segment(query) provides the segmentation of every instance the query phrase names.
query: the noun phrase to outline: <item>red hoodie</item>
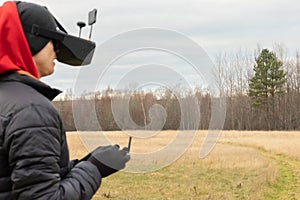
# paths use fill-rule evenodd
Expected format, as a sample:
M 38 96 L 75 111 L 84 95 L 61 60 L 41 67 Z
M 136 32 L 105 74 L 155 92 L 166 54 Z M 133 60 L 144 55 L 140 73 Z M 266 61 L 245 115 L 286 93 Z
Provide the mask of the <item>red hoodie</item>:
M 33 61 L 29 46 L 26 39 L 19 16 L 17 8 L 15 2 L 10 1 L 4 3 L 0 8 L 0 74 L 10 71 L 17 71 L 24 74 L 28 73 L 32 76 L 38 79 L 39 78 L 37 70 Z

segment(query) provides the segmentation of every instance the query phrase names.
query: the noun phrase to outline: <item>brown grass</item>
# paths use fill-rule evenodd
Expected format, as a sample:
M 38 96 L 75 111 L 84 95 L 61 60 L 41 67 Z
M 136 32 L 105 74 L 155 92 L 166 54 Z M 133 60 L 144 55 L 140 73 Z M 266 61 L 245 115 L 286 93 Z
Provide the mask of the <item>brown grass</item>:
M 247 131 L 233 131 L 231 132 L 224 132 L 222 137 L 222 141 L 236 142 L 247 145 L 252 145 L 266 149 L 275 153 L 279 153 L 300 160 L 300 131 L 288 131 L 290 132 L 284 131 L 251 131 L 253 132 Z
M 155 172 L 142 174 L 134 174 L 123 172 L 119 172 L 103 180 L 101 187 L 95 195 L 93 199 L 201 199 L 264 199 L 266 191 L 276 180 L 278 176 L 278 168 L 275 160 L 272 157 L 262 154 L 257 147 L 262 147 L 274 153 L 281 153 L 285 155 L 296 159 L 300 159 L 300 132 L 250 132 L 228 131 L 223 132 L 221 137 L 218 143 L 210 154 L 204 159 L 199 159 L 199 151 L 205 135 L 206 131 L 198 131 L 195 139 L 193 143 L 183 156 L 171 165 Z M 103 140 L 100 140 L 99 133 L 91 132 L 79 133 L 71 132 L 67 134 L 71 158 L 78 158 L 82 157 L 89 151 L 99 145 L 104 145 Z M 175 136 L 175 131 L 163 131 L 153 137 L 146 139 L 141 139 L 133 138 L 132 145 L 132 152 L 139 153 L 145 153 L 152 152 L 163 147 L 173 140 Z M 105 136 L 113 143 L 117 143 L 121 146 L 127 146 L 128 136 L 120 132 L 104 132 Z

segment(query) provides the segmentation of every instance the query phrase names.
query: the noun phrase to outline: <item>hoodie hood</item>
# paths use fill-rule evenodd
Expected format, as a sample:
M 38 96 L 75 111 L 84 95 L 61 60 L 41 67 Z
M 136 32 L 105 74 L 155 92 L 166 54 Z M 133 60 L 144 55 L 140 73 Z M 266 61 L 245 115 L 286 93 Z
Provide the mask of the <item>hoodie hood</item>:
M 32 58 L 32 55 L 27 41 L 24 33 L 18 12 L 15 2 L 10 1 L 4 3 L 0 8 L 0 75 L 10 71 L 22 71 L 31 75 L 38 79 L 39 78 L 37 70 Z

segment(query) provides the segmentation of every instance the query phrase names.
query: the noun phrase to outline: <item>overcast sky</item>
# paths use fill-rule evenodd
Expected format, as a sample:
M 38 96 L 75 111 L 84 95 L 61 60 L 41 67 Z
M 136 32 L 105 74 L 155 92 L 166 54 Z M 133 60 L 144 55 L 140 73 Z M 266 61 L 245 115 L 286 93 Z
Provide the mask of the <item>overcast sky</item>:
M 68 31 L 69 34 L 78 35 L 77 21 L 87 21 L 87 13 L 94 8 L 98 8 L 98 17 L 94 29 L 92 38 L 96 41 L 98 47 L 104 42 L 119 34 L 136 29 L 148 27 L 152 27 L 177 31 L 194 41 L 206 51 L 209 57 L 213 59 L 219 52 L 236 52 L 240 49 L 254 50 L 259 45 L 264 48 L 271 48 L 276 43 L 283 44 L 288 50 L 290 55 L 294 55 L 300 44 L 300 2 L 296 0 L 187 0 L 174 0 L 170 1 L 154 0 L 129 0 L 123 1 L 107 0 L 29 0 L 27 1 L 34 2 L 47 6 L 48 8 Z M 135 56 L 130 55 L 126 58 L 125 56 L 115 64 L 115 69 L 111 68 L 111 72 L 103 79 L 101 84 L 113 84 L 119 80 L 121 75 L 134 64 L 138 64 L 143 65 L 151 63 L 152 57 L 155 63 L 166 65 L 177 65 L 178 70 L 183 67 L 179 60 L 163 53 L 158 56 L 154 52 L 146 51 Z M 64 90 L 68 88 L 72 88 L 79 70 L 68 66 L 57 63 L 55 74 L 48 78 L 43 79 L 46 83 Z M 83 30 L 82 37 L 87 37 L 89 33 L 89 27 Z M 101 52 L 96 50 L 94 59 L 97 64 L 97 58 Z M 192 71 L 186 70 L 186 74 L 193 73 Z M 0 1 L 1 5 L 5 1 Z

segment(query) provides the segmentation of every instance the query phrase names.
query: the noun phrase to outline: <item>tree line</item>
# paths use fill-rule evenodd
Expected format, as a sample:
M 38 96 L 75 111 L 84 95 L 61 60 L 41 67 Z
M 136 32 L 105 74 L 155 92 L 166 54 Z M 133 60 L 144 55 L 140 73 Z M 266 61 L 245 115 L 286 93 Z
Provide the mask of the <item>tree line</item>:
M 253 54 L 246 51 L 240 51 L 234 54 L 219 54 L 215 60 L 215 80 L 226 99 L 226 116 L 224 126 L 225 130 L 300 130 L 300 56 L 298 52 L 293 56 L 287 56 L 287 51 L 281 46 L 277 44 L 272 51 L 268 49 L 257 49 Z M 105 91 L 83 94 L 79 97 L 75 98 L 70 91 L 63 97 L 59 100 L 53 102 L 61 116 L 66 130 L 109 130 L 132 129 L 155 129 L 160 126 L 162 130 L 177 129 L 188 129 L 196 127 L 199 129 L 208 129 L 211 118 L 211 109 L 212 99 L 220 97 L 212 96 L 205 87 L 200 86 L 188 90 L 183 88 L 179 94 L 175 94 L 171 89 L 165 88 L 160 88 L 154 91 L 133 91 L 129 90 L 115 91 L 109 87 Z M 196 99 L 200 114 L 199 121 L 196 121 L 192 114 L 195 108 L 190 106 L 193 99 Z M 117 120 L 113 112 L 114 102 L 119 102 L 120 107 L 117 108 L 120 112 Z M 151 122 L 156 118 L 160 119 L 162 115 L 165 116 L 165 121 L 157 122 L 158 124 L 151 126 Z M 130 126 L 126 127 L 126 124 L 130 124 L 131 119 L 138 127 Z M 159 109 L 153 109 L 155 105 L 159 105 Z M 74 108 L 77 113 L 74 119 Z M 129 112 L 129 117 L 125 114 Z M 122 126 L 118 121 L 122 121 Z M 94 112 L 94 116 L 90 115 Z

